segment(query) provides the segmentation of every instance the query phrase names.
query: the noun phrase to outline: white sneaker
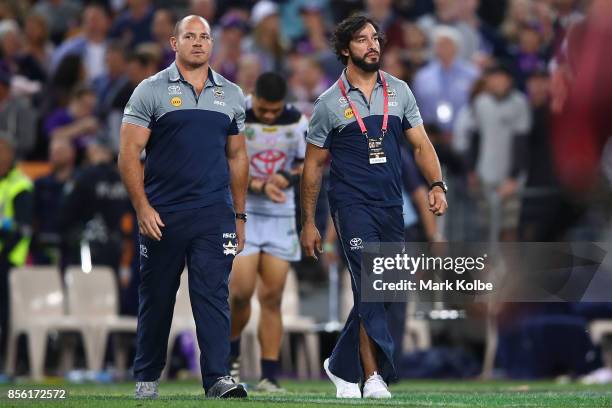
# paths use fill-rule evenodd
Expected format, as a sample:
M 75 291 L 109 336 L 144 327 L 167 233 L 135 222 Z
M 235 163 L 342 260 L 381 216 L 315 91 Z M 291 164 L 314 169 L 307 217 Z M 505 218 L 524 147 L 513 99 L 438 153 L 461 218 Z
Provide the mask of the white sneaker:
M 153 381 L 151 382 L 137 382 L 135 389 L 135 399 L 154 399 L 158 398 L 158 389 L 159 381 Z
M 336 398 L 361 398 L 361 392 L 358 384 L 348 382 L 338 377 L 331 373 L 329 369 L 329 358 L 324 361 L 323 366 L 327 375 L 337 388 Z
M 593 384 L 608 384 L 612 383 L 612 368 L 603 367 L 598 369 L 583 377 L 582 378 L 580 383 L 590 385 Z
M 364 385 L 363 394 L 363 398 L 391 398 L 392 396 L 388 390 L 387 385 L 382 378 L 377 372 L 374 372 L 367 380 Z

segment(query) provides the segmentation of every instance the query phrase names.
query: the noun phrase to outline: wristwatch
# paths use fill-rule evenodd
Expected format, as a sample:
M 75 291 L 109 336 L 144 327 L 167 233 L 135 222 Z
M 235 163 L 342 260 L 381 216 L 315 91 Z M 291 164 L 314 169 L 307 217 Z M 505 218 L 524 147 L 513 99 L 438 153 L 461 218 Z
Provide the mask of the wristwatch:
M 445 194 L 447 193 L 448 189 L 446 183 L 443 181 L 437 181 L 431 184 L 429 189 L 431 190 L 435 187 L 437 186 L 441 188 Z
M 247 214 L 245 213 L 236 213 L 235 216 L 236 219 L 239 219 L 245 221 L 243 222 L 247 222 Z

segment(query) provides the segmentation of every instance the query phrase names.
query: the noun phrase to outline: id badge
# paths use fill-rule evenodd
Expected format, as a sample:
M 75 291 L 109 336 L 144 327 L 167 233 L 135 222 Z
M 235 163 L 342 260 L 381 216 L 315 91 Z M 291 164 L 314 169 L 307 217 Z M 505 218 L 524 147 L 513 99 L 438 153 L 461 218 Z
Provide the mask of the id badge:
M 383 137 L 377 138 L 368 138 L 368 146 L 369 164 L 375 164 L 386 163 L 387 159 L 384 151 L 383 144 Z

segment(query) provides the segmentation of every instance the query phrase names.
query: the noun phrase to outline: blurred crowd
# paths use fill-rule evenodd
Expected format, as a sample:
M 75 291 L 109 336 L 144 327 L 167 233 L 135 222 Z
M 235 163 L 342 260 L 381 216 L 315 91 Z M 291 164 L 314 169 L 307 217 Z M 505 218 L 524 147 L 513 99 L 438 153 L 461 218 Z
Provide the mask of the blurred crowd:
M 198 13 L 211 23 L 215 44 L 211 64 L 217 72 L 241 86 L 245 94 L 252 93 L 257 75 L 270 70 L 282 73 L 289 81 L 290 101 L 308 116 L 317 97 L 336 80 L 343 69 L 329 45 L 330 33 L 338 22 L 355 11 L 365 13 L 380 23 L 386 38 L 382 69 L 408 83 L 414 93 L 430 137 L 439 154 L 449 185 L 450 213 L 439 223 L 437 237 L 452 240 L 524 240 L 528 241 L 609 240 L 610 181 L 612 177 L 612 147 L 607 141 L 612 129 L 610 113 L 612 89 L 610 45 L 612 41 L 612 0 L 223 0 L 109 0 L 105 1 L 49 0 L 0 0 L 0 137 L 7 140 L 17 163 L 43 162 L 48 172 L 34 182 L 33 235 L 29 263 L 81 263 L 85 244 L 97 258 L 93 262 L 111 265 L 118 272 L 123 291 L 136 294 L 135 228 L 130 206 L 115 166 L 122 112 L 137 83 L 169 65 L 175 58 L 168 41 L 178 17 Z M 137 303 L 126 294 L 122 311 L 133 314 Z M 406 214 L 419 212 L 407 202 Z

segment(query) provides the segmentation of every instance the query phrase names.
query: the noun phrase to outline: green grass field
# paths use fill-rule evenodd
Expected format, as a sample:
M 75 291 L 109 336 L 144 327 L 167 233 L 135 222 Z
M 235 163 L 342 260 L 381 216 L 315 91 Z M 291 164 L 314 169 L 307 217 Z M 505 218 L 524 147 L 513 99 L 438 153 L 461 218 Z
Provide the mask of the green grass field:
M 561 385 L 550 382 L 488 382 L 466 381 L 406 381 L 390 386 L 395 398 L 384 401 L 360 400 L 336 400 L 334 387 L 328 381 L 285 381 L 281 383 L 289 392 L 281 396 L 265 394 L 251 393 L 248 400 L 203 400 L 203 391 L 197 382 L 168 382 L 160 384 L 160 398 L 155 401 L 137 401 L 133 399 L 133 383 L 125 383 L 113 385 L 74 385 L 60 382 L 56 383 L 34 384 L 30 383 L 6 385 L 0 385 L 0 407 L 16 407 L 30 405 L 45 407 L 166 407 L 172 408 L 193 407 L 305 407 L 310 405 L 324 407 L 378 406 L 429 407 L 549 407 L 553 408 L 574 407 L 612 407 L 612 385 L 604 386 L 586 386 L 575 384 L 567 384 Z M 9 389 L 41 389 L 43 388 L 55 389 L 62 388 L 67 389 L 67 398 L 63 400 L 9 400 L 7 396 Z

